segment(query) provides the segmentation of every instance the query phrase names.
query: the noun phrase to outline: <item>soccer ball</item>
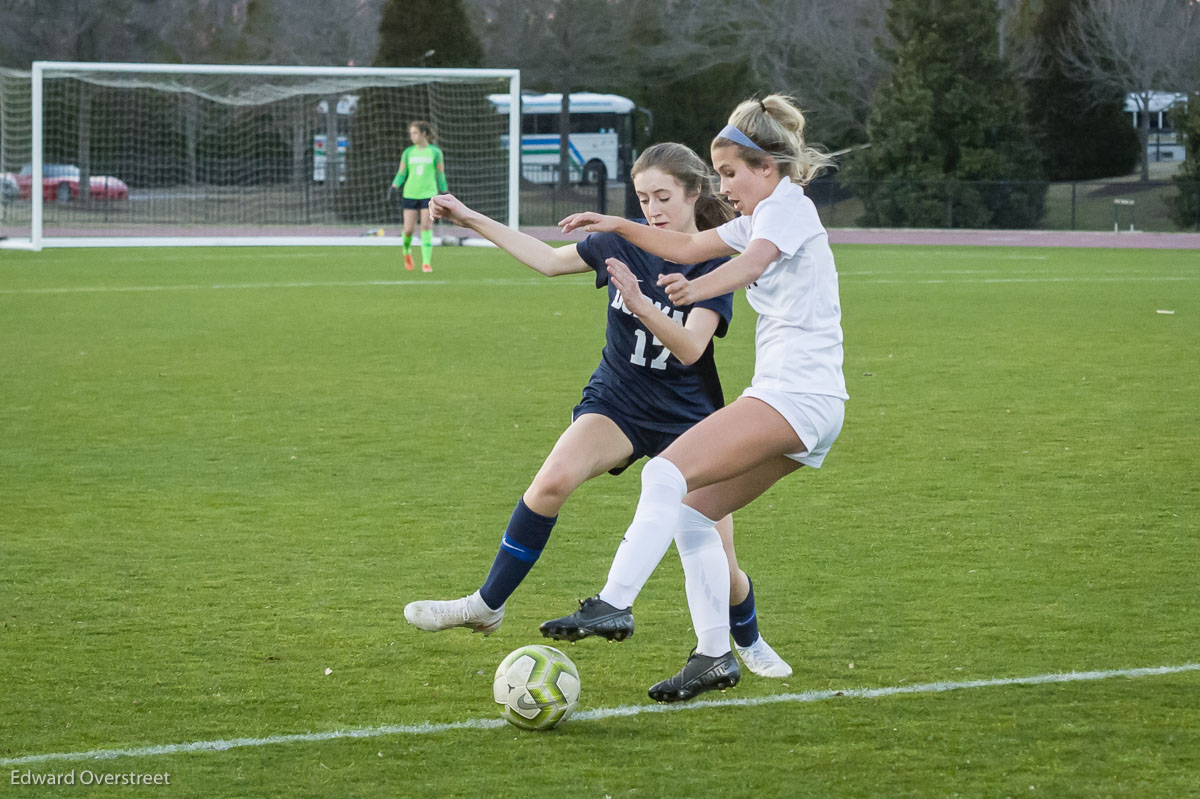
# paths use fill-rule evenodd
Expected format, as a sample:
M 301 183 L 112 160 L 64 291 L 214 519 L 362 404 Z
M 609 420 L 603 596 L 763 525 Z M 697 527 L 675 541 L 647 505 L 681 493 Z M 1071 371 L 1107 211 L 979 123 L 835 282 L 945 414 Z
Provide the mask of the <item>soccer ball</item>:
M 493 698 L 500 707 L 501 716 L 516 727 L 528 730 L 549 730 L 570 716 L 579 701 L 580 683 L 577 668 L 567 656 L 553 647 L 542 645 L 528 645 L 515 650 L 504 659 L 496 670 L 493 685 Z

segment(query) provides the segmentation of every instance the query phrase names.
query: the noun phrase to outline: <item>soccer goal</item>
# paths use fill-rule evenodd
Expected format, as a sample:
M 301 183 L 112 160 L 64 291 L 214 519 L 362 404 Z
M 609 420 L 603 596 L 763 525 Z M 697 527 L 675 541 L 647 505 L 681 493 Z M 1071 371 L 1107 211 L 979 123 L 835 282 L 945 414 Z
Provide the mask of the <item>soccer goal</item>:
M 31 72 L 0 70 L 0 232 L 8 247 L 224 245 L 375 245 L 398 244 L 402 208 L 387 196 L 413 119 L 431 122 L 444 155 L 449 189 L 478 211 L 518 226 L 520 151 L 507 145 L 520 139 L 518 70 L 315 67 L 34 62 Z M 500 105 L 493 96 L 503 94 L 512 100 Z

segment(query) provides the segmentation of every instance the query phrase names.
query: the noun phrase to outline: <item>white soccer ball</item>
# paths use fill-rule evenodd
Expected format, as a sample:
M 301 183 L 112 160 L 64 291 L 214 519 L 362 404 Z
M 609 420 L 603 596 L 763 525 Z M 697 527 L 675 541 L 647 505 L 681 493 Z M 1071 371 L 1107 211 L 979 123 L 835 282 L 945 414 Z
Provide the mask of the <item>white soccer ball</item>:
M 526 730 L 548 730 L 568 718 L 577 705 L 580 693 L 580 682 L 577 668 L 565 654 L 553 647 L 542 645 L 528 645 L 513 651 L 501 662 L 495 674 L 493 685 L 493 698 L 500 707 L 501 716 L 513 725 Z

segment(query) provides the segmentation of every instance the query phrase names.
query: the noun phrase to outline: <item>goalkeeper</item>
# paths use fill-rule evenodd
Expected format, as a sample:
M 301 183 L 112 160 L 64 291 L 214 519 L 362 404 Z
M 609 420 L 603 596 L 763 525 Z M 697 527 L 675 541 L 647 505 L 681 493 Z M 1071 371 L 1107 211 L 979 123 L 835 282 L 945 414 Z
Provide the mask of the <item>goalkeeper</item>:
M 413 234 L 419 221 L 423 272 L 432 272 L 432 220 L 429 209 L 429 200 L 438 193 L 446 193 L 448 189 L 444 168 L 444 157 L 441 149 L 434 144 L 436 137 L 430 122 L 418 120 L 409 125 L 409 135 L 413 145 L 404 149 L 398 171 L 388 191 L 389 201 L 397 191 L 401 191 L 403 214 L 403 251 L 406 270 L 415 269 L 411 251 Z

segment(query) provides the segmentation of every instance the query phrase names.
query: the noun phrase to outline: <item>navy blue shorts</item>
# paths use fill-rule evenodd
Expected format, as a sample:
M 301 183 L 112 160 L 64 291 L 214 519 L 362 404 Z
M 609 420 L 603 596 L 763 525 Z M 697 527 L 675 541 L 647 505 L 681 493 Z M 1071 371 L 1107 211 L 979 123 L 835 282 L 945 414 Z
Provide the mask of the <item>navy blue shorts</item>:
M 422 210 L 429 209 L 430 199 L 416 199 L 402 198 L 402 209 L 407 210 Z
M 614 422 L 631 443 L 633 447 L 633 454 L 628 462 L 608 471 L 613 475 L 619 475 L 640 458 L 657 456 L 680 436 L 683 432 L 664 432 L 637 425 L 629 421 L 627 416 L 608 403 L 594 396 L 588 397 L 589 392 L 585 389 L 583 400 L 572 411 L 572 422 L 584 413 L 592 413 L 604 416 Z

